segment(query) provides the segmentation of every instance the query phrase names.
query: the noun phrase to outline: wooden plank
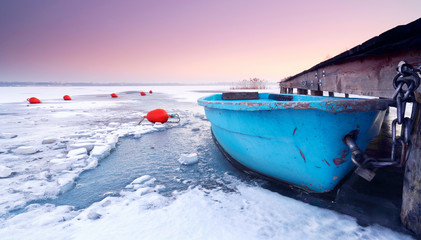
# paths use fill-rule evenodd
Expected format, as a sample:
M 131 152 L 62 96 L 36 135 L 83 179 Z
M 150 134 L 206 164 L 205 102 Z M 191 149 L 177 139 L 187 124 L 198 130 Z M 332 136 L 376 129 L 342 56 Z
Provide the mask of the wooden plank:
M 418 235 L 421 235 L 421 215 L 420 217 L 421 209 L 421 150 L 421 122 L 420 118 L 421 110 L 419 108 L 416 121 L 414 125 L 414 131 L 411 137 L 411 141 L 413 145 L 407 163 L 406 163 L 404 179 L 402 196 L 401 219 L 404 226 L 414 232 Z
M 316 79 L 316 74 L 317 72 L 318 71 L 314 72 L 307 73 L 299 77 L 300 78 L 296 81 L 280 82 L 280 86 L 282 87 L 293 88 L 302 89 L 315 90 L 319 90 L 318 81 L 317 77 Z
M 394 91 L 392 83 L 393 78 L 396 74 L 396 68 L 399 62 L 404 60 L 415 67 L 421 66 L 421 50 L 409 51 L 379 56 L 363 58 L 337 65 L 326 66 L 322 69 L 318 69 L 314 71 L 306 73 L 288 81 L 280 82 L 280 86 L 285 87 L 301 88 L 311 90 L 326 91 L 351 94 L 392 98 Z M 313 85 L 310 85 L 311 81 L 313 81 Z M 317 75 L 317 81 L 315 77 Z
M 280 87 L 280 88 L 280 93 L 287 93 L 287 90 L 290 88 Z
M 289 95 L 275 94 L 269 94 L 268 99 L 279 101 L 291 101 L 293 100 L 293 96 Z
M 258 92 L 227 92 L 222 94 L 222 100 L 246 100 L 255 99 L 259 99 L 259 97 Z

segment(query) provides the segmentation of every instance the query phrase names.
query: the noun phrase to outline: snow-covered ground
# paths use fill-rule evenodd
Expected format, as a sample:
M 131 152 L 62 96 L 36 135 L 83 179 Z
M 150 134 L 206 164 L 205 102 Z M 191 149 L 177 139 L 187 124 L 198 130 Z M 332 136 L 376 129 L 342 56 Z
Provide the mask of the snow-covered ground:
M 170 124 L 153 124 L 145 121 L 138 125 L 140 118 L 146 114 L 139 91 L 153 90 L 153 94 L 144 97 L 161 96 L 172 102 L 187 102 L 193 105 L 199 97 L 210 94 L 214 91 L 227 91 L 229 86 L 120 86 L 116 87 L 5 87 L 0 89 L 0 239 L 340 239 L 411 239 L 411 237 L 377 225 L 364 227 L 357 224 L 354 218 L 288 198 L 260 187 L 256 184 L 245 182 L 229 174 L 224 175 L 226 186 L 213 188 L 194 185 L 182 191 L 173 191 L 170 196 L 161 193 L 166 186 L 157 183 L 160 179 L 148 174 L 139 176 L 121 190 L 118 196 L 108 196 L 86 208 L 76 209 L 71 205 L 57 206 L 50 204 L 30 203 L 34 201 L 56 198 L 74 188 L 81 173 L 94 168 L 115 149 L 122 137 L 140 138 L 146 134 L 185 126 Z M 200 153 L 188 152 L 173 161 L 188 161 L 190 165 L 197 164 Z M 191 108 L 192 115 L 204 119 L 204 111 L 200 108 Z M 25 101 L 30 97 L 41 98 L 42 104 L 29 104 Z M 62 101 L 64 94 L 72 96 L 72 101 Z M 262 91 L 279 92 L 277 87 Z M 109 94 L 114 92 L 120 97 L 112 99 Z

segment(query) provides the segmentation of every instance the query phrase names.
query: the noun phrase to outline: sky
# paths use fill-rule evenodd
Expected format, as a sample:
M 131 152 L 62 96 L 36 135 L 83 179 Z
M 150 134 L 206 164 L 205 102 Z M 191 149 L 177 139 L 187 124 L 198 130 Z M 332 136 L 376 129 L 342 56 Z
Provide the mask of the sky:
M 223 1 L 187 0 L 120 0 L 74 0 L 70 1 L 50 0 L 37 1 L 27 0 L 2 0 L 0 4 L 0 82 L 77 82 L 100 83 L 205 83 L 232 82 L 256 77 L 273 82 L 300 72 L 353 47 L 396 26 L 407 24 L 421 17 L 421 2 L 417 0 L 360 0 L 346 1 L 328 0 L 312 1 L 296 0 L 292 1 L 276 0 L 227 0 Z

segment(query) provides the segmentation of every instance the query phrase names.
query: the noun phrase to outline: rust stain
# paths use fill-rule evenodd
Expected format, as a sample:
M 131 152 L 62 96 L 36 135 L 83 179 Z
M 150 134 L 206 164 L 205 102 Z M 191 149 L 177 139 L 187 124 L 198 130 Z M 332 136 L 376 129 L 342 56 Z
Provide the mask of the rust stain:
M 306 160 L 304 155 L 300 149 L 299 150 L 301 155 L 304 160 L 305 164 L 306 162 Z
M 218 101 L 204 101 L 201 103 L 206 104 L 237 105 L 251 108 L 263 106 L 269 106 L 273 105 L 275 109 L 315 109 L 327 112 L 367 112 L 375 110 L 384 110 L 392 103 L 392 99 L 357 99 L 347 99 L 345 100 L 330 100 L 319 103 L 319 106 L 315 105 L 314 101 L 282 101 L 275 103 L 265 103 L 249 101 L 237 102 L 231 102 L 226 100 Z
M 319 166 L 314 166 L 317 168 L 322 168 Z
M 294 136 L 297 129 L 297 127 L 296 127 L 293 132 L 293 136 Z
M 333 178 L 334 181 L 338 179 L 337 175 L 336 177 L 335 175 Z
M 320 103 L 321 107 L 314 106 L 314 103 L 310 101 L 285 102 L 281 102 L 275 103 L 275 107 L 276 106 L 284 108 L 303 109 L 317 109 L 328 112 L 366 112 L 376 110 L 385 110 L 391 101 L 384 100 L 380 101 L 376 99 L 357 99 L 359 100 L 351 99 L 345 100 L 332 100 L 324 101 Z
M 326 159 L 324 159 L 324 160 L 329 167 L 330 165 Z
M 343 150 L 342 154 L 340 158 L 337 158 L 333 159 L 333 161 L 335 164 L 336 165 L 340 165 L 344 163 L 345 162 L 344 158 L 347 156 L 349 151 L 347 150 Z

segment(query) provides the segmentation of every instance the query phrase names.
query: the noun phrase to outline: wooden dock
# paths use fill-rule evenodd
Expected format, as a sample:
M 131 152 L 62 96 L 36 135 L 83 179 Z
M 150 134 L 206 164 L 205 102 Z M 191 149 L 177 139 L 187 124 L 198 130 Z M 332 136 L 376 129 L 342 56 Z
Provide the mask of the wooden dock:
M 400 61 L 404 61 L 416 68 L 421 67 L 421 18 L 406 25 L 396 27 L 353 48 L 332 58 L 318 64 L 311 68 L 284 80 L 279 83 L 281 93 L 291 93 L 334 96 L 338 93 L 345 94 L 346 98 L 349 94 L 387 98 L 392 98 L 395 92 L 392 82 L 397 73 L 397 66 Z M 417 109 L 414 121 L 414 127 L 411 133 L 410 139 L 412 146 L 410 154 L 406 163 L 402 196 L 401 219 L 403 225 L 418 235 L 421 235 L 421 133 L 420 108 Z M 416 102 L 421 103 L 421 86 L 414 93 Z

